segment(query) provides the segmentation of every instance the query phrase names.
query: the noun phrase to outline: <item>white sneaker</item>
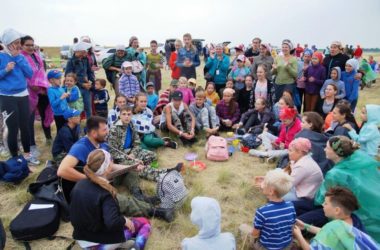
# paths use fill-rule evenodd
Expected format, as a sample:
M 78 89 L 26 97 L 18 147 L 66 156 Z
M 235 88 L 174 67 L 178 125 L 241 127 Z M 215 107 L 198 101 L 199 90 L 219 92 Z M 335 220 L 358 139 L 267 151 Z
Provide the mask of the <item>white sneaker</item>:
M 28 155 L 30 156 L 24 156 L 24 157 L 27 161 L 29 164 L 34 165 L 39 165 L 40 163 L 40 161 L 35 157 L 31 154 Z
M 30 146 L 30 151 L 31 155 L 35 158 L 37 158 L 41 156 L 41 154 L 36 145 L 32 145 L 34 146 Z
M 249 149 L 249 155 L 257 157 L 267 157 L 269 156 L 268 153 L 269 152 L 256 150 L 255 149 L 251 149 L 250 151 Z

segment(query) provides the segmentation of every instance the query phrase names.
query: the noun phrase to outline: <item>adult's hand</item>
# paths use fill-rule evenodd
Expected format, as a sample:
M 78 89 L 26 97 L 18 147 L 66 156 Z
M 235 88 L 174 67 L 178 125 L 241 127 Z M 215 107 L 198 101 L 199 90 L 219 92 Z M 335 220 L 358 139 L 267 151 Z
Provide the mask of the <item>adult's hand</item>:
M 6 67 L 6 72 L 9 72 L 14 69 L 15 65 L 15 62 L 9 62 Z

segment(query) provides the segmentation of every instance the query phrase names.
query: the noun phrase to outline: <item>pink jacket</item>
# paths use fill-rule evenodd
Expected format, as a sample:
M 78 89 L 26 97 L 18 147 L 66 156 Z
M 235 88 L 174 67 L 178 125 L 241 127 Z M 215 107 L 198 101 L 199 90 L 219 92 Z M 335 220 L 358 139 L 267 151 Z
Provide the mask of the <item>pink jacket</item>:
M 306 155 L 301 158 L 296 162 L 291 162 L 291 175 L 293 178 L 293 185 L 296 190 L 296 194 L 298 198 L 304 198 L 313 199 L 316 192 L 321 184 L 323 180 L 323 175 L 321 169 L 317 163 L 313 159 L 310 155 Z
M 39 64 L 39 68 L 37 65 L 29 54 L 24 51 L 20 51 L 24 56 L 33 70 L 33 74 L 32 78 L 28 79 L 27 80 L 29 96 L 30 109 L 32 113 L 36 110 L 38 102 L 38 94 L 47 94 L 47 90 L 50 84 L 49 84 L 46 73 L 45 74 L 44 64 L 38 53 L 34 53 L 35 57 Z M 45 127 L 49 127 L 54 120 L 54 116 L 50 104 L 45 111 L 45 118 L 44 123 Z M 32 90 L 31 86 L 32 87 L 39 87 L 39 90 Z
M 187 105 L 191 105 L 189 104 L 194 101 L 194 98 L 192 90 L 189 88 L 185 88 L 179 87 L 177 90 L 181 92 L 182 92 L 183 96 L 183 102 L 187 104 Z
M 299 132 L 301 131 L 301 122 L 299 118 L 296 118 L 296 119 L 292 126 L 291 127 L 287 127 L 283 124 L 281 125 L 280 132 L 279 136 L 275 142 L 275 143 L 279 145 L 279 144 L 283 143 L 285 144 L 285 148 L 287 149 L 291 141 L 294 140 L 295 135 Z

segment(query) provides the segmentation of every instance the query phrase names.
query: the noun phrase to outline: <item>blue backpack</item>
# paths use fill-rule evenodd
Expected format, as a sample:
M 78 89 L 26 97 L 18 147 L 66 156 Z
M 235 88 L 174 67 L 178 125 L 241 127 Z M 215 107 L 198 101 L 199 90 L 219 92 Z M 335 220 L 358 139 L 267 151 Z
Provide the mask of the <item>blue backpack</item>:
M 19 183 L 29 175 L 29 170 L 27 162 L 23 156 L 15 156 L 17 157 L 13 157 L 6 161 L 1 161 L 0 164 L 0 180 L 2 181 L 14 183 L 16 184 Z

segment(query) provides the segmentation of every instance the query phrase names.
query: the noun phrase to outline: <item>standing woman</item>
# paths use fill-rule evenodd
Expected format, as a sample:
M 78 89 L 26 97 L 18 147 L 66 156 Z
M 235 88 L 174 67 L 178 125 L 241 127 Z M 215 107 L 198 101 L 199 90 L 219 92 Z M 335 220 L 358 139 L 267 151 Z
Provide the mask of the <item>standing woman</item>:
M 342 53 L 342 43 L 338 41 L 335 41 L 331 43 L 330 48 L 330 54 L 325 57 L 323 61 L 323 64 L 326 68 L 326 79 L 328 79 L 330 75 L 331 71 L 334 67 L 339 67 L 341 70 L 341 72 L 345 71 L 345 66 L 346 62 L 349 58 L 347 55 Z
M 283 56 L 277 56 L 272 67 L 272 74 L 276 75 L 275 84 L 275 97 L 277 102 L 282 95 L 284 90 L 289 90 L 295 97 L 295 84 L 297 77 L 297 70 L 298 66 L 297 59 L 290 53 L 295 49 L 291 41 L 285 38 L 282 43 L 282 50 Z
M 226 86 L 227 76 L 228 71 L 230 62 L 229 58 L 227 55 L 223 54 L 223 48 L 222 44 L 217 44 L 219 45 L 216 45 L 215 51 L 210 51 L 210 55 L 205 66 L 208 70 L 208 72 L 213 78 L 212 80 L 215 84 L 216 88 L 216 92 L 219 93 L 219 90 L 225 87 Z
M 22 50 L 21 53 L 25 58 L 32 69 L 33 75 L 31 79 L 27 79 L 29 98 L 30 111 L 31 113 L 29 124 L 30 137 L 31 141 L 30 142 L 31 153 L 37 157 L 39 153 L 35 143 L 34 128 L 35 114 L 37 110 L 40 115 L 41 119 L 41 124 L 46 140 L 46 144 L 51 144 L 52 140 L 50 125 L 53 120 L 53 113 L 49 101 L 47 94 L 47 90 L 49 86 L 44 67 L 44 64 L 38 52 L 35 52 L 34 39 L 30 36 L 26 36 L 21 39 Z
M 131 62 L 137 61 L 141 63 L 142 65 L 142 70 L 139 72 L 133 72 L 133 73 L 138 79 L 140 83 L 140 87 L 144 89 L 145 91 L 146 76 L 146 72 L 144 66 L 145 65 L 147 60 L 146 55 L 142 48 L 139 48 L 139 41 L 137 37 L 136 36 L 132 36 L 129 41 L 129 47 L 126 49 L 127 53 L 127 60 Z
M 200 64 L 200 60 L 199 55 L 196 48 L 192 43 L 192 39 L 191 34 L 187 33 L 183 35 L 183 39 L 184 47 L 178 50 L 178 55 L 176 63 L 177 67 L 179 67 L 181 72 L 180 76 L 184 76 L 188 79 L 192 78 L 196 79 L 196 69 Z
M 1 40 L 4 45 L 4 49 L 0 54 L 0 106 L 4 121 L 8 129 L 8 136 L 7 140 L 10 153 L 14 157 L 18 155 L 18 143 L 17 139 L 19 129 L 21 133 L 21 141 L 25 153 L 24 156 L 31 164 L 39 165 L 39 161 L 34 158 L 30 153 L 30 144 L 29 121 L 30 117 L 29 100 L 29 94 L 27 88 L 27 78 L 31 79 L 33 75 L 32 69 L 23 55 L 20 54 L 21 48 L 21 34 L 15 30 L 11 29 L 6 29 L 2 35 Z
M 174 44 L 175 48 L 175 51 L 171 52 L 169 61 L 169 65 L 172 71 L 171 75 L 172 79 L 176 79 L 178 80 L 181 75 L 181 71 L 179 67 L 177 67 L 176 63 L 178 56 L 178 52 L 183 46 L 182 42 L 180 39 L 176 39 Z

